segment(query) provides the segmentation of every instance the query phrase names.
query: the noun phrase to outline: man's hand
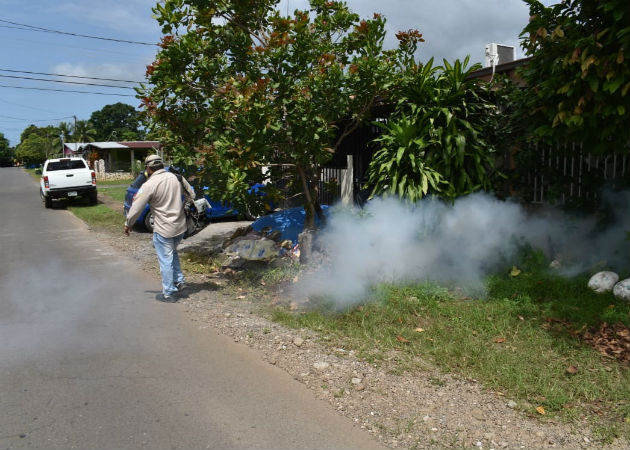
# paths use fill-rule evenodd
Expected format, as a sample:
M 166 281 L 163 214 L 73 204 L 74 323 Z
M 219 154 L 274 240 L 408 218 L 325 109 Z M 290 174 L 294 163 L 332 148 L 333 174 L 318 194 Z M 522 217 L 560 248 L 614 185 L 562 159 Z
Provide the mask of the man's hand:
M 124 228 L 124 232 L 128 237 L 130 234 L 130 227 L 127 225 L 125 225 Z

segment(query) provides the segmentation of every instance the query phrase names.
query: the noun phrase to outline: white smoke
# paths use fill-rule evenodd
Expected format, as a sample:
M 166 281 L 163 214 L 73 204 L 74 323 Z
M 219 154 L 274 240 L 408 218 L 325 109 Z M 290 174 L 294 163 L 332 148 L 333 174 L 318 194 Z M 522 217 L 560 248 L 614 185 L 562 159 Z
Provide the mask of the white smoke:
M 395 199 L 374 199 L 362 210 L 334 208 L 327 226 L 320 234 L 317 243 L 326 256 L 324 264 L 306 275 L 296 284 L 294 295 L 309 298 L 321 297 L 334 301 L 340 308 L 363 301 L 371 286 L 382 282 L 435 281 L 478 293 L 484 286 L 483 278 L 489 272 L 500 268 L 505 270 L 515 264 L 518 251 L 526 245 L 542 250 L 549 258 L 562 258 L 564 271 L 578 272 L 599 261 L 605 261 L 609 265 L 620 264 L 626 271 L 628 264 L 628 244 L 623 230 L 630 230 L 630 218 L 627 213 L 628 200 L 623 205 L 622 222 L 606 230 L 599 230 L 594 219 L 569 219 L 552 210 L 530 213 L 517 203 L 502 201 L 486 194 L 478 193 L 459 199 L 452 205 L 436 200 L 426 199 L 415 205 L 407 205 Z M 630 199 L 630 195 L 624 194 L 624 199 Z

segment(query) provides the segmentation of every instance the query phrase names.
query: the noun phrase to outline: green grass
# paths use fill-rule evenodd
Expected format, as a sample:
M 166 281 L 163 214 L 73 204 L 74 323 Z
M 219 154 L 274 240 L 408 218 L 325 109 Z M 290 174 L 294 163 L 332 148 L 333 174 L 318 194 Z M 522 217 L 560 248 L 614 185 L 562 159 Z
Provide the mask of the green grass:
M 125 185 L 125 188 L 133 182 L 134 178 L 125 178 L 127 179 L 107 180 L 97 180 L 97 185 L 98 187 L 107 186 L 112 186 Z
M 113 199 L 122 203 L 124 200 L 127 187 L 104 187 L 97 185 L 99 195 L 105 195 Z
M 105 205 L 101 204 L 90 206 L 77 203 L 68 206 L 68 210 L 85 222 L 92 228 L 97 230 L 114 231 L 118 231 L 122 232 L 124 221 L 124 217 L 119 213 L 114 211 Z
M 272 319 L 292 327 L 316 330 L 338 344 L 356 351 L 364 359 L 378 364 L 393 353 L 397 362 L 390 370 L 397 372 L 422 370 L 424 361 L 429 360 L 446 372 L 478 380 L 489 389 L 500 392 L 513 399 L 527 412 L 540 417 L 535 408 L 541 406 L 545 409 L 545 417 L 556 417 L 570 421 L 582 416 L 591 417 L 595 428 L 607 432 L 599 434 L 603 440 L 609 440 L 620 433 L 630 419 L 630 388 L 628 367 L 598 353 L 580 338 L 582 330 L 596 328 L 603 322 L 628 324 L 630 320 L 630 305 L 614 298 L 611 294 L 598 295 L 586 289 L 587 277 L 567 279 L 532 266 L 518 276 L 496 275 L 487 279 L 488 293 L 483 299 L 459 298 L 443 287 L 428 284 L 406 285 L 382 285 L 374 288 L 371 298 L 362 305 L 340 312 L 322 305 L 309 311 L 293 312 L 283 308 L 273 308 Z M 569 366 L 577 367 L 577 374 L 566 372 Z

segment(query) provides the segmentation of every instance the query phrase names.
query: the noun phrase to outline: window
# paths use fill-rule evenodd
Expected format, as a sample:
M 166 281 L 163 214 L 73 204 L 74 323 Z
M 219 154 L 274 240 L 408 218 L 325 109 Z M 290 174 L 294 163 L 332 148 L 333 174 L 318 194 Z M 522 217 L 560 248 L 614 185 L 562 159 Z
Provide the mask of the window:
M 80 159 L 61 159 L 63 160 L 49 162 L 46 170 L 49 171 L 69 170 L 78 169 L 82 169 L 86 168 L 85 162 Z

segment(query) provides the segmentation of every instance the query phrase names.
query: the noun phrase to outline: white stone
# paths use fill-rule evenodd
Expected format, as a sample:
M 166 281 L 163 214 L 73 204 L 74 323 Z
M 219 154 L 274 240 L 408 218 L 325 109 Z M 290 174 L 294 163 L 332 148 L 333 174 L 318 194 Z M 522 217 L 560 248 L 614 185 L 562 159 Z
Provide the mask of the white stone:
M 630 277 L 615 284 L 613 291 L 614 296 L 625 301 L 630 302 Z
M 351 381 L 353 385 L 354 384 L 357 385 L 361 383 L 362 382 L 361 378 L 355 377 L 353 377 Z
M 321 361 L 317 361 L 319 362 L 315 362 L 313 365 L 314 368 L 319 371 L 323 371 L 327 369 L 330 365 L 329 363 Z
M 602 293 L 611 291 L 619 279 L 619 277 L 616 273 L 608 271 L 603 271 L 597 273 L 591 277 L 588 283 L 588 287 L 594 291 L 598 293 Z

